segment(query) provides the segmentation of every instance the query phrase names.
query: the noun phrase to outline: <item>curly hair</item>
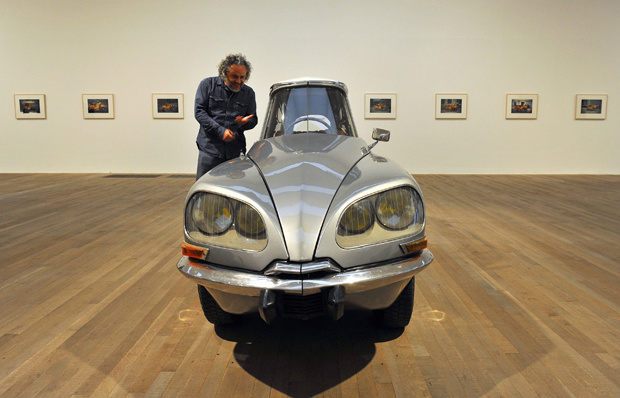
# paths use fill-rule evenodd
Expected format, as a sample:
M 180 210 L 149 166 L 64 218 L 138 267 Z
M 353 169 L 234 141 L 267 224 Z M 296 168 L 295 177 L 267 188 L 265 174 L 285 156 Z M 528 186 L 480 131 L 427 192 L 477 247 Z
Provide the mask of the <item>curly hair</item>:
M 240 53 L 236 54 L 229 54 L 219 63 L 218 70 L 220 76 L 225 79 L 232 65 L 241 65 L 246 67 L 246 76 L 245 81 L 249 80 L 252 68 L 251 63 L 247 60 L 243 54 Z

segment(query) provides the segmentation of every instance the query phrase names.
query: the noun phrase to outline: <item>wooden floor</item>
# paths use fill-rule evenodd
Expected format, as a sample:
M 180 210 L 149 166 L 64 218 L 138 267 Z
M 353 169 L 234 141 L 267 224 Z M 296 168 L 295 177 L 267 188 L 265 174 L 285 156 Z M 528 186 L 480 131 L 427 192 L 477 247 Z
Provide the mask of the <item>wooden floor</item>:
M 337 324 L 320 321 L 300 322 L 284 321 L 268 327 L 256 316 L 246 317 L 238 327 L 214 329 L 202 316 L 195 287 L 176 270 L 182 238 L 182 212 L 185 195 L 193 181 L 190 176 L 158 175 L 0 174 L 0 397 L 366 397 L 620 397 L 620 176 L 417 176 L 427 202 L 427 233 L 436 261 L 417 277 L 414 317 L 409 327 L 398 332 L 376 329 L 368 313 L 349 313 Z

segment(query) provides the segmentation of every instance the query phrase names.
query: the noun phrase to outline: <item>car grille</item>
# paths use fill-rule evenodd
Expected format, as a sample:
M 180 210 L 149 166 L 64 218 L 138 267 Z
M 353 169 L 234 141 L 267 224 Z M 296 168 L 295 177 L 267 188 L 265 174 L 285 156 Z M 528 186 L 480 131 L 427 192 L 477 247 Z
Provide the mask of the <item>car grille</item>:
M 300 319 L 305 320 L 326 315 L 326 308 L 322 293 L 317 293 L 309 296 L 291 295 L 285 294 L 281 296 L 281 304 L 282 316 L 289 318 Z

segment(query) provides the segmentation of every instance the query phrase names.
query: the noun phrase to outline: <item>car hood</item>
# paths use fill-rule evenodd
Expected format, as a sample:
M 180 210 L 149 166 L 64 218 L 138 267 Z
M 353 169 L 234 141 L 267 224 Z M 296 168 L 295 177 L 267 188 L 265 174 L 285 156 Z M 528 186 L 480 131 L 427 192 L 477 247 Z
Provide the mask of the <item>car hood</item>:
M 367 146 L 361 138 L 313 133 L 288 135 L 266 139 L 255 144 L 247 154 L 260 170 L 274 203 L 285 239 L 290 261 L 301 262 L 311 261 L 314 256 L 315 247 L 326 215 L 335 193 L 350 170 L 366 153 L 361 149 Z

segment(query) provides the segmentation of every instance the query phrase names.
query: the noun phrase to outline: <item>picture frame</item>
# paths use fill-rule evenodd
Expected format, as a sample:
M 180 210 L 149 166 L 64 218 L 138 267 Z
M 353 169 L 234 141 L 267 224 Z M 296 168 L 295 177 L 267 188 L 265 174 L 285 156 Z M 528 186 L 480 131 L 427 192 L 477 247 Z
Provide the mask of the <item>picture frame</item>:
M 607 111 L 607 102 L 608 94 L 602 94 L 594 95 L 592 94 L 576 94 L 575 113 L 575 119 L 580 119 L 591 120 L 595 119 L 602 120 L 606 119 Z
M 46 99 L 45 94 L 14 94 L 15 108 L 15 113 L 16 119 L 46 119 Z
M 507 94 L 506 99 L 506 119 L 537 119 L 538 103 L 538 94 Z
M 114 94 L 82 94 L 83 115 L 84 119 L 115 119 L 114 98 Z
M 170 94 L 162 93 L 152 93 L 152 101 L 153 119 L 184 119 L 184 95 L 179 93 Z
M 397 97 L 396 93 L 366 93 L 365 96 L 364 114 L 366 119 L 395 119 L 396 115 Z
M 468 94 L 464 93 L 465 94 L 436 94 L 435 109 L 435 119 L 467 119 L 468 99 Z

